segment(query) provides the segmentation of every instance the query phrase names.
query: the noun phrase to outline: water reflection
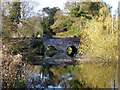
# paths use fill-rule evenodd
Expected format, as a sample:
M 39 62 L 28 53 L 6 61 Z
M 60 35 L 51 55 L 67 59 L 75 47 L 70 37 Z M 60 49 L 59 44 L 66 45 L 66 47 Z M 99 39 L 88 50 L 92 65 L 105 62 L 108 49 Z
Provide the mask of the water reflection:
M 117 88 L 118 86 L 118 69 L 117 62 L 112 61 L 90 62 L 82 62 L 78 65 L 46 65 L 40 66 L 34 65 L 30 63 L 29 59 L 32 61 L 36 60 L 36 58 L 38 58 L 38 60 L 43 60 L 37 57 L 36 57 L 34 58 L 32 57 L 33 53 L 38 53 L 38 52 L 35 48 L 30 51 L 34 51 L 33 50 L 36 52 L 30 52 L 29 48 L 28 50 L 30 54 L 28 56 L 28 52 L 23 55 L 23 59 L 26 59 L 23 61 L 21 60 L 22 56 L 18 54 L 17 56 L 12 56 L 6 51 L 4 51 L 3 56 L 2 66 L 3 68 L 2 74 L 3 78 L 2 83 L 3 81 L 3 87 L 13 87 L 17 88 L 21 87 L 28 88 L 53 88 L 51 87 L 60 88 L 115 88 L 113 87 Z M 38 45 L 36 46 L 33 45 L 29 47 L 38 47 Z M 41 52 L 38 54 L 42 54 L 42 52 Z M 20 63 L 23 62 L 24 64 Z M 25 47 L 24 48 L 25 50 Z M 26 57 L 28 58 L 25 58 Z
M 32 66 L 35 68 L 29 69 L 29 71 L 28 78 L 26 82 L 27 88 L 29 87 L 34 88 L 115 88 L 113 87 L 117 88 L 118 86 L 117 67 L 117 63 L 115 62 L 100 62 L 98 63 L 81 63 L 80 65 L 72 66 L 74 65 L 62 66 L 43 66 Z

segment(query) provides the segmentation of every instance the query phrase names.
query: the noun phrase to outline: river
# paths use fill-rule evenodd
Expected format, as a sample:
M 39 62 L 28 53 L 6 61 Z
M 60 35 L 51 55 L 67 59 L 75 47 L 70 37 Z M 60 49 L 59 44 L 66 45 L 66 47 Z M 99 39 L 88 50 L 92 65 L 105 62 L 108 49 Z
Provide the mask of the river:
M 62 65 L 64 64 L 56 65 L 45 65 L 47 64 L 39 65 L 34 65 L 30 62 L 37 60 L 37 61 L 41 61 L 43 60 L 43 56 L 39 57 L 34 56 L 37 54 L 39 56 L 43 54 L 44 53 L 39 51 L 42 49 L 43 49 L 42 47 L 38 48 L 41 44 L 36 46 L 36 45 L 29 46 L 27 45 L 24 47 L 18 43 L 12 49 L 13 52 L 12 53 L 14 54 L 23 52 L 23 56 L 22 61 L 24 63 L 22 67 L 22 70 L 21 68 L 17 66 L 16 68 L 20 68 L 15 72 L 16 77 L 14 81 L 13 78 L 14 75 L 11 76 L 11 73 L 9 78 L 6 73 L 4 76 L 6 76 L 2 78 L 7 78 L 6 80 L 10 81 L 12 77 L 12 81 L 9 83 L 15 87 L 20 87 L 19 84 L 23 87 L 23 84 L 20 83 L 24 83 L 24 88 L 38 88 L 42 89 L 42 88 L 46 89 L 51 88 L 118 88 L 118 64 L 116 60 L 88 60 L 90 61 L 86 60 L 88 59 L 80 60 L 80 63 L 77 65 Z M 12 57 L 12 56 L 10 55 L 6 56 L 5 54 L 5 59 L 9 57 L 8 56 Z M 24 44 L 25 46 L 25 41 Z M 21 46 L 21 47 L 17 47 L 20 46 Z M 30 48 L 33 47 L 35 48 Z M 40 50 L 38 50 L 39 48 Z M 20 56 L 19 54 L 18 56 Z M 14 59 L 12 60 L 14 61 Z M 18 73 L 19 71 L 19 75 Z M 22 51 L 23 50 L 25 51 Z M 28 51 L 30 52 L 27 52 Z
M 80 65 L 62 65 L 54 66 L 56 65 L 44 66 L 40 66 L 36 65 L 32 66 L 29 66 L 29 69 L 25 70 L 26 75 L 27 79 L 26 81 L 27 89 L 28 87 L 35 88 L 45 88 L 43 89 L 52 88 L 118 88 L 118 67 L 116 62 L 105 62 L 87 63 L 82 62 Z

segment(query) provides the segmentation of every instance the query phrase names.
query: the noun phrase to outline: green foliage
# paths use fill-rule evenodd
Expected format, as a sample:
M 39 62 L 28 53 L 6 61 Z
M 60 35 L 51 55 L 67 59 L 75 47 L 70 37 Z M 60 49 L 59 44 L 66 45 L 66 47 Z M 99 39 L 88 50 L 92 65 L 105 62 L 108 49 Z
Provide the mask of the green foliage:
M 74 17 L 79 17 L 84 16 L 82 17 L 88 18 L 89 15 L 89 17 L 98 15 L 99 11 L 103 5 L 102 4 L 101 2 L 67 2 L 65 5 L 65 10 L 69 16 Z
M 71 34 L 78 36 L 76 37 L 81 37 L 83 33 L 82 31 L 83 31 L 85 24 L 85 20 L 86 22 L 85 18 L 81 18 L 81 19 L 72 24 L 71 28 L 70 28 L 69 32 L 73 32 Z
M 21 13 L 20 15 L 21 11 L 21 7 L 20 9 L 21 2 L 13 2 L 12 8 L 11 8 L 10 12 L 10 16 L 9 17 L 12 23 L 13 22 L 15 21 L 18 25 L 19 24 L 21 17 Z
M 39 34 L 41 38 L 43 35 L 43 28 L 41 24 L 41 18 L 34 16 L 32 17 L 31 17 L 24 21 L 22 21 L 22 25 L 19 25 L 19 29 L 18 30 L 23 38 L 24 37 L 26 36 L 27 37 L 32 37 L 34 34 L 34 37 L 37 37 L 38 33 Z
M 70 18 L 66 16 L 60 16 L 51 27 L 55 33 L 61 32 L 68 31 L 71 26 L 73 22 L 72 18 Z
M 55 14 L 58 10 L 61 10 L 57 7 L 52 7 L 54 8 L 45 7 L 47 8 L 43 8 L 42 12 L 46 12 L 44 13 L 48 14 L 49 24 L 49 26 L 53 24 L 54 22 L 54 18 L 53 18 Z
M 20 11 L 21 13 L 21 8 L 20 7 L 21 3 L 19 2 L 13 2 L 10 7 L 10 3 L 9 2 L 5 4 L 8 5 L 9 10 L 7 11 L 10 13 L 6 13 L 9 15 L 5 15 L 7 14 L 4 12 L 2 13 L 3 21 L 3 32 L 2 30 L 3 34 L 3 38 L 8 38 L 12 36 L 17 35 L 19 36 L 19 32 L 17 31 L 18 29 L 18 25 L 20 22 L 21 16 Z M 8 10 L 4 10 L 2 11 L 6 11 Z
M 13 27 L 13 25 L 11 21 L 9 20 L 7 16 L 2 15 L 3 18 L 2 23 L 2 38 L 8 38 L 12 36 L 13 30 L 12 29 L 16 27 Z
M 100 10 L 102 7 L 102 3 L 98 2 L 96 3 L 92 2 L 86 3 L 88 2 L 67 2 L 65 5 L 65 10 L 63 12 L 61 11 L 56 12 L 55 16 L 54 17 L 56 21 L 55 22 L 51 27 L 52 28 L 54 32 L 59 33 L 59 35 L 62 35 L 64 37 L 65 34 L 65 37 L 70 37 L 76 35 L 77 37 L 81 37 L 83 33 L 82 34 L 82 30 L 85 26 L 85 23 L 87 19 L 90 19 L 91 21 L 92 17 L 90 16 L 96 16 L 98 15 Z M 62 32 L 64 33 L 61 33 Z
M 107 59 L 117 59 L 117 55 L 116 51 L 117 52 L 115 48 L 116 47 L 118 46 L 117 37 L 118 39 L 117 30 L 119 29 L 115 28 L 117 24 L 117 21 L 114 20 L 113 23 L 114 21 L 114 26 L 112 29 L 112 19 L 110 15 L 107 15 L 103 22 L 102 16 L 100 16 L 96 21 L 96 18 L 95 18 L 90 21 L 86 22 L 86 26 L 83 32 L 87 35 L 87 36 L 86 40 L 88 37 L 89 42 L 85 43 L 87 42 L 82 42 L 84 43 L 83 48 L 86 49 L 88 56 L 95 57 L 97 57 Z
M 17 40 L 11 41 L 11 42 L 9 46 L 9 51 L 11 54 L 12 55 L 16 55 L 20 53 L 22 56 L 23 54 L 23 60 L 26 60 L 26 58 L 31 61 L 28 62 L 32 62 L 41 61 L 43 60 L 44 52 L 44 47 L 42 41 L 41 42 L 31 43 L 30 40 L 24 39 L 26 40 L 22 40 L 16 41 Z
M 55 13 L 59 10 L 61 10 L 57 7 L 52 7 L 54 8 L 45 7 L 47 8 L 43 8 L 42 12 L 48 15 L 49 16 L 45 16 L 44 15 L 43 20 L 42 24 L 43 23 L 42 25 L 44 29 L 43 33 L 44 31 L 44 35 L 45 34 L 49 36 L 50 37 L 52 37 L 53 34 L 55 34 L 51 28 L 49 27 L 54 24 L 54 20 L 55 21 L 53 17 L 54 17 Z
M 71 37 L 75 36 L 79 37 L 83 37 L 82 41 L 81 39 L 82 45 L 80 45 L 81 49 L 79 50 L 80 54 L 81 52 L 84 53 L 85 56 L 89 58 L 110 59 L 117 59 L 118 57 L 118 45 L 117 41 L 118 35 L 117 30 L 118 32 L 118 22 L 114 19 L 112 19 L 110 11 L 111 7 L 107 6 L 105 3 L 95 2 L 84 3 L 78 2 L 67 2 L 65 6 L 65 9 L 67 14 L 63 15 L 62 11 L 57 12 L 54 18 L 56 19 L 55 23 L 50 27 L 56 32 L 57 32 L 56 36 L 59 37 Z M 95 16 L 91 19 L 85 18 L 87 17 L 85 16 L 90 16 L 88 17 Z M 80 13 L 84 11 L 84 15 Z
M 2 9 L 3 7 L 2 13 L 3 11 L 2 16 L 2 24 L 3 22 L 2 27 L 3 27 L 2 30 L 3 28 L 2 33 L 3 33 L 2 36 L 4 39 L 12 37 L 12 38 L 15 37 L 15 38 L 18 37 L 32 37 L 33 33 L 34 34 L 36 38 L 39 33 L 39 37 L 42 37 L 43 35 L 43 27 L 41 25 L 41 18 L 36 16 L 32 16 L 34 15 L 30 13 L 33 12 L 33 7 L 34 5 L 29 3 L 23 2 L 5 2 L 4 4 L 3 2 L 3 5 Z

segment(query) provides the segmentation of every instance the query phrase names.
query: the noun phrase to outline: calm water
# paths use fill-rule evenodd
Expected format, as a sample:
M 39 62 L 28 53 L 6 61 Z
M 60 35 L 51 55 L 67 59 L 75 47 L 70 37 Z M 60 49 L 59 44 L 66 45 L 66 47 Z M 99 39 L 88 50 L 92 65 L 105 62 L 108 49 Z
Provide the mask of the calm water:
M 71 65 L 61 66 L 42 66 L 33 65 L 29 66 L 29 69 L 25 69 L 26 77 L 27 78 L 26 83 L 27 87 L 36 88 L 117 88 L 118 86 L 118 75 L 117 71 L 118 67 L 116 62 L 107 62 L 87 63 L 82 62 L 80 65 L 74 65 L 76 66 Z
M 26 86 L 26 88 L 45 88 L 43 89 L 52 88 L 117 88 L 118 86 L 118 66 L 117 62 L 111 61 L 92 62 L 86 62 L 82 61 L 79 65 L 31 65 L 27 64 L 24 66 L 22 74 L 24 75 L 20 76 L 24 79 L 24 82 Z M 26 47 L 24 47 L 24 49 L 20 47 L 16 49 L 16 48 L 13 47 L 12 49 L 14 52 L 13 54 L 19 53 L 23 52 L 24 60 L 31 60 L 28 62 L 34 62 L 34 60 L 38 60 L 38 62 L 42 62 L 43 60 L 43 56 L 39 56 L 45 54 L 41 51 L 40 53 L 40 50 L 44 48 L 41 47 L 39 51 L 38 49 L 39 45 L 33 45 L 28 48 L 26 43 Z M 17 43 L 16 47 L 20 46 Z M 34 47 L 34 49 L 30 48 L 33 47 Z M 38 56 L 35 55 L 39 54 L 38 55 Z M 26 49 L 26 53 L 25 51 Z

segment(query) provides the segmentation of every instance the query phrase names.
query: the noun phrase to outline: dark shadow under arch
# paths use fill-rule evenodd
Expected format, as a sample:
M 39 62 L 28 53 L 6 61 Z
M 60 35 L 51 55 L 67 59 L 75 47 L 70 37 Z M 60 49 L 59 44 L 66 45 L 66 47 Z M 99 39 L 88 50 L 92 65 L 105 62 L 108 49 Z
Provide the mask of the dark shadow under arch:
M 48 57 L 53 57 L 56 53 L 57 55 L 57 49 L 53 46 L 48 46 L 47 48 L 46 46 L 45 52 Z
M 67 55 L 71 57 L 73 57 L 77 54 L 78 50 L 76 46 L 69 46 L 67 49 Z

